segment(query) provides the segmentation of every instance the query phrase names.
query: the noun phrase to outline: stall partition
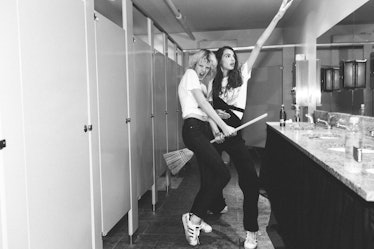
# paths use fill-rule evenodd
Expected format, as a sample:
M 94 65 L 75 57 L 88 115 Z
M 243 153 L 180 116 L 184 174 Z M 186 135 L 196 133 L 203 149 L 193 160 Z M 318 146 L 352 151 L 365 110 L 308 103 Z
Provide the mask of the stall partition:
M 165 172 L 166 168 L 166 164 L 164 159 L 162 155 L 167 152 L 166 119 L 166 101 L 165 96 L 166 92 L 165 81 L 165 69 L 166 71 L 165 62 L 165 56 L 159 52 L 155 52 L 154 59 L 154 66 L 155 72 L 153 97 L 154 101 L 154 119 L 155 131 L 154 135 L 155 141 L 155 146 L 154 150 L 155 154 L 155 164 L 157 176 L 159 177 Z
M 177 122 L 178 117 L 177 114 L 178 107 L 177 94 L 177 86 L 179 82 L 177 82 L 177 63 L 169 58 L 167 58 L 167 96 L 167 114 L 168 114 L 167 118 L 168 126 L 167 124 L 168 130 L 168 152 L 173 151 L 177 149 L 177 137 L 178 133 Z
M 152 153 L 153 149 L 152 144 L 152 116 L 151 109 L 152 105 L 151 96 L 151 90 L 152 84 L 151 73 L 152 53 L 153 51 L 149 45 L 140 39 L 135 39 L 134 46 L 134 82 L 130 83 L 130 106 L 131 128 L 131 163 L 137 167 L 138 173 L 138 198 L 140 198 L 146 191 L 150 189 L 153 184 L 153 162 Z
M 128 128 L 125 122 L 125 117 L 127 117 L 126 84 L 126 79 L 125 70 L 126 66 L 125 55 L 125 35 L 123 29 L 97 12 L 97 18 L 95 24 L 97 79 L 98 105 L 99 129 L 100 153 L 99 152 L 100 162 L 101 182 L 102 232 L 105 236 L 109 231 L 130 209 L 130 189 L 128 137 Z

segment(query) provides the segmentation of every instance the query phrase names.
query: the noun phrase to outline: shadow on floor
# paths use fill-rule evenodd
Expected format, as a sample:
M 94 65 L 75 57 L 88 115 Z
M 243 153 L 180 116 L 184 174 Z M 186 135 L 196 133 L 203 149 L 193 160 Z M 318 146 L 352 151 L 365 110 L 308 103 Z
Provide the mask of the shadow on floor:
M 170 248 L 193 248 L 186 243 L 181 218 L 182 214 L 188 212 L 199 186 L 199 176 L 196 163 L 193 158 L 190 163 L 176 176 L 184 179 L 176 189 L 170 189 L 168 194 L 166 191 L 159 191 L 159 200 L 157 205 L 156 212 L 152 212 L 151 199 L 151 193 L 149 190 L 139 201 L 139 227 L 133 238 L 134 243 L 130 246 L 127 225 L 127 215 L 111 230 L 107 236 L 103 237 L 104 249 L 153 248 L 167 249 Z M 212 233 L 200 235 L 200 245 L 196 248 L 203 249 L 218 249 L 243 248 L 243 243 L 245 238 L 245 234 L 242 224 L 242 194 L 238 186 L 237 176 L 236 171 L 233 166 L 229 165 L 231 173 L 231 180 L 224 190 L 224 194 L 229 208 L 229 212 L 220 216 L 211 215 L 205 220 L 214 227 Z M 258 249 L 285 249 L 283 242 L 277 231 L 277 226 L 274 217 L 271 215 L 270 204 L 267 199 L 265 190 L 262 194 L 259 199 L 259 218 L 260 232 Z M 261 152 L 250 149 L 250 152 L 255 161 L 259 170 L 260 164 L 258 163 L 261 158 Z

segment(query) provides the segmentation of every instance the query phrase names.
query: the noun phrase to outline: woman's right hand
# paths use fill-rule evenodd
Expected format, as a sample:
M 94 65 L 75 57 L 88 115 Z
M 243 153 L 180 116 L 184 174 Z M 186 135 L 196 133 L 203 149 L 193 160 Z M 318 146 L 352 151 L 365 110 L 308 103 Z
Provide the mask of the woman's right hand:
M 283 0 L 279 10 L 278 12 L 279 18 L 282 18 L 285 13 L 290 6 L 292 4 L 293 0 Z
M 221 119 L 228 119 L 232 116 L 230 114 L 225 111 L 220 109 L 216 109 L 216 111 L 218 115 Z
M 223 132 L 225 137 L 227 137 L 236 136 L 237 134 L 237 133 L 234 127 L 233 127 L 226 125 L 227 126 L 223 128 L 222 131 Z

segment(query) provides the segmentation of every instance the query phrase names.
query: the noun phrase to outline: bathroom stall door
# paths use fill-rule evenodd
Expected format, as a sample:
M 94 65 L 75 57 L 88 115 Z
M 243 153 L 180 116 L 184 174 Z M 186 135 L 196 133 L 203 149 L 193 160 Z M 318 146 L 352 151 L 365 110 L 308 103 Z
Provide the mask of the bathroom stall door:
M 29 249 L 72 249 L 95 248 L 93 207 L 92 206 L 91 171 L 89 144 L 89 116 L 87 46 L 87 39 L 93 40 L 94 36 L 88 37 L 86 24 L 87 11 L 87 4 L 93 5 L 93 1 L 78 1 L 74 0 L 56 1 L 42 0 L 38 1 L 22 1 L 18 3 L 19 12 L 20 52 L 21 63 L 20 70 L 23 100 L 24 140 L 26 170 L 29 241 Z
M 132 137 L 131 138 L 131 159 L 131 163 L 135 164 L 138 169 L 138 197 L 142 196 L 146 191 L 150 189 L 153 184 L 153 161 L 152 152 L 153 148 L 152 143 L 151 101 L 151 89 L 152 85 L 151 76 L 152 51 L 149 45 L 144 42 L 140 39 L 137 39 L 134 44 L 134 75 L 135 81 L 130 83 L 130 106 L 131 128 Z
M 130 192 L 128 140 L 128 130 L 125 120 L 127 116 L 126 85 L 126 78 L 125 71 L 126 67 L 125 54 L 125 33 L 123 29 L 98 13 L 96 13 L 98 18 L 95 22 L 97 65 L 97 80 L 98 96 L 100 155 L 101 181 L 102 230 L 104 237 L 109 231 L 130 209 Z
M 155 58 L 154 73 L 155 71 L 154 95 L 154 106 L 155 140 L 155 155 L 156 171 L 158 176 L 162 175 L 166 169 L 166 164 L 163 156 L 166 152 L 166 117 L 165 110 L 166 112 L 165 89 L 165 56 L 157 51 L 154 57 Z
M 177 132 L 178 134 L 177 125 L 177 104 L 178 106 L 177 97 L 177 86 L 179 82 L 177 84 L 177 63 L 169 58 L 167 58 L 167 110 L 168 116 L 167 120 L 168 124 L 168 146 L 169 152 L 177 150 Z
M 4 148 L 0 149 L 0 249 L 12 248 L 28 249 L 28 245 L 29 233 L 27 215 L 27 198 L 25 157 L 23 124 L 22 109 L 22 99 L 20 65 L 18 22 L 17 14 L 18 10 L 17 1 L 0 1 L 0 8 L 4 10 L 2 14 L 2 22 L 0 22 L 0 29 L 4 35 L 0 40 L 0 52 L 1 56 L 0 61 L 0 140 L 5 140 L 7 144 Z

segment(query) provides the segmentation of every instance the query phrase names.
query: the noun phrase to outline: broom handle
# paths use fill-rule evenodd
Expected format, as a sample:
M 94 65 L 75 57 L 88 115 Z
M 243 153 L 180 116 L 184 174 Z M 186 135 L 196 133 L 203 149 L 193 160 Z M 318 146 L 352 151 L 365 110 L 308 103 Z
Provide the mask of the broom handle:
M 247 122 L 236 128 L 235 129 L 236 132 L 256 122 L 268 116 L 268 114 L 266 113 L 262 115 Z M 216 142 L 216 139 L 214 139 L 209 142 L 212 143 Z

